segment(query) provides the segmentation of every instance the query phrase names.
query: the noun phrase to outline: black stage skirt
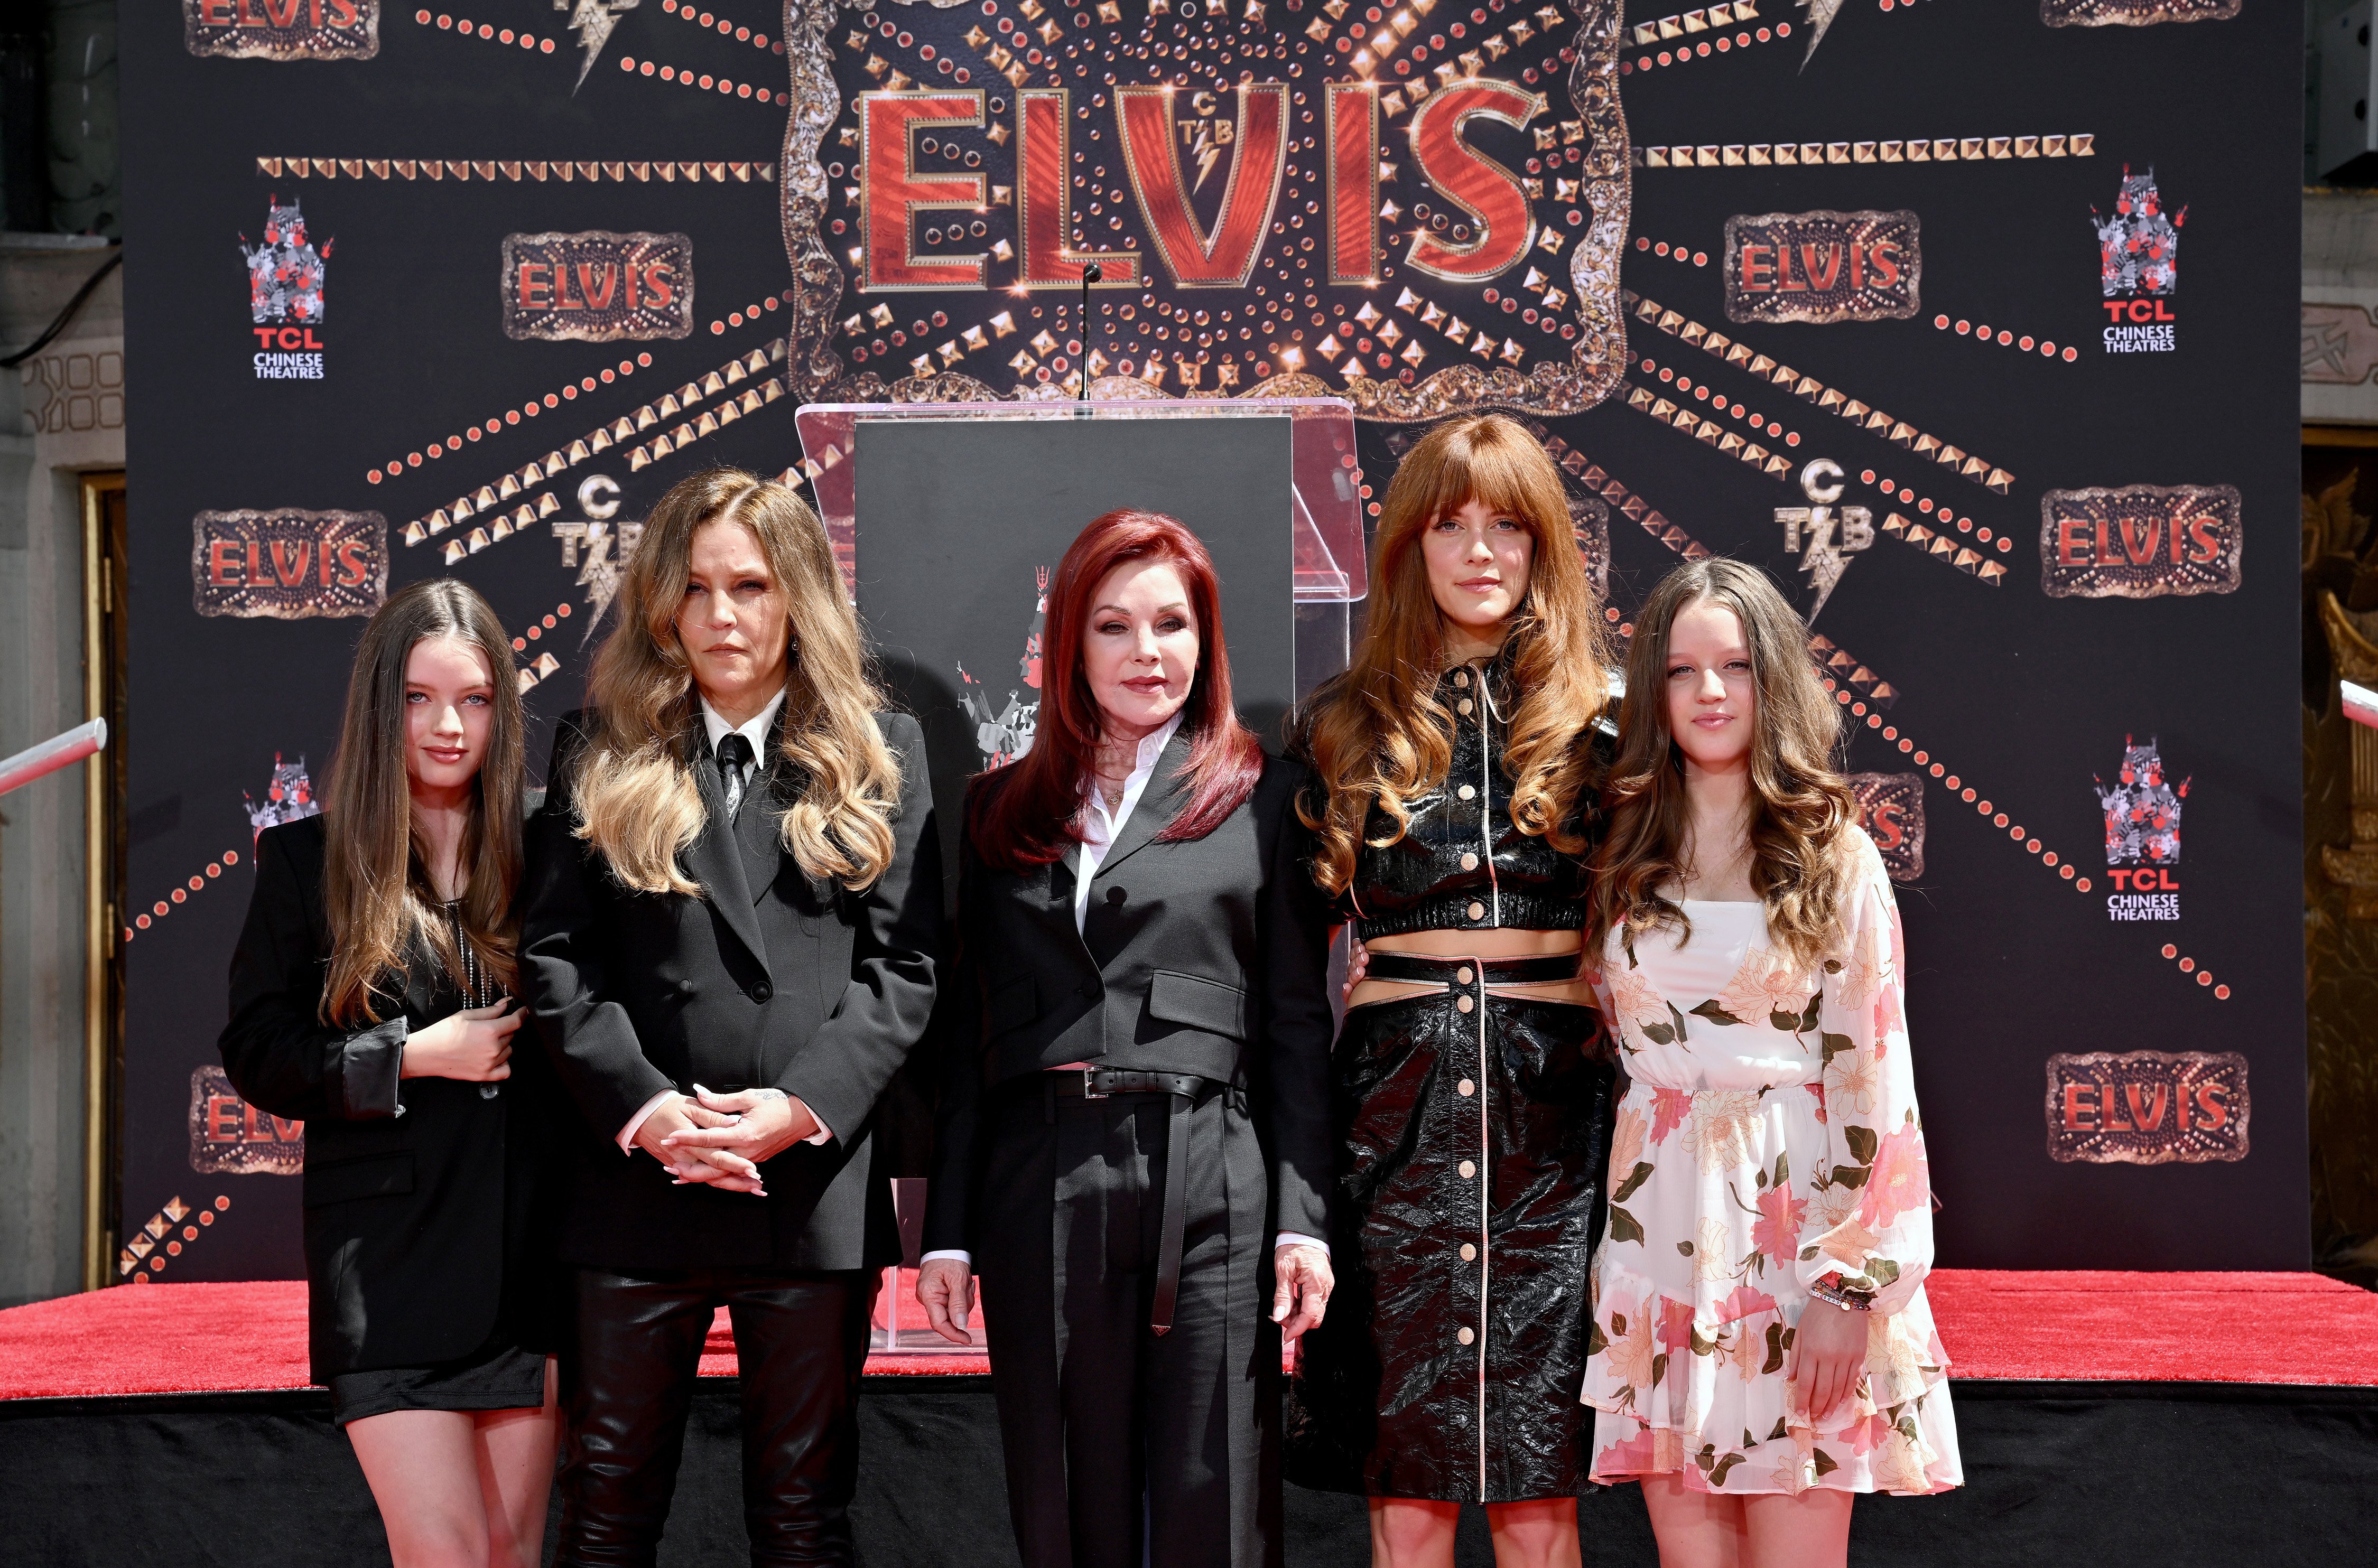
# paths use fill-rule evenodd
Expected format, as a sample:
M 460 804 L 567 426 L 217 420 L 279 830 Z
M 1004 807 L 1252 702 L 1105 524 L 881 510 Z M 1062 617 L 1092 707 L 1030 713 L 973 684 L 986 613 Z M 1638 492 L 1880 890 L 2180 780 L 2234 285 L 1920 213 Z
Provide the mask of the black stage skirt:
M 1333 1055 L 1333 1110 L 1341 1145 L 1332 1250 L 1339 1280 L 1324 1325 L 1304 1336 L 1287 1406 L 1286 1475 L 1307 1488 L 1403 1498 L 1495 1502 L 1580 1494 L 1588 1490 L 1591 1412 L 1579 1404 L 1591 1318 L 1591 1261 L 1605 1215 L 1604 1178 L 1615 1080 L 1599 1015 L 1591 1007 L 1487 994 L 1485 985 L 1573 978 L 1576 958 L 1490 961 L 1373 953 L 1370 978 L 1442 983 L 1444 991 L 1350 1009 Z

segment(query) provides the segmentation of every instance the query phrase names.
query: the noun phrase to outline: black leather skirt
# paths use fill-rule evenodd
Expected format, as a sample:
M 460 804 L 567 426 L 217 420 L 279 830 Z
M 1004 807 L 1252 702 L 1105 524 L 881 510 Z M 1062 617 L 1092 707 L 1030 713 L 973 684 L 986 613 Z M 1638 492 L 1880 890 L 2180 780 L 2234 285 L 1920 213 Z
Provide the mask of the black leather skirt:
M 1349 1010 L 1333 1057 L 1333 1109 L 1341 1142 L 1332 1251 L 1339 1281 L 1325 1323 L 1303 1337 L 1287 1406 L 1286 1475 L 1302 1486 L 1387 1497 L 1495 1502 L 1579 1494 L 1588 1490 L 1591 1412 L 1579 1405 L 1590 1323 L 1591 1260 L 1606 1212 L 1603 1182 L 1615 1079 L 1599 1014 L 1590 1007 L 1488 994 L 1486 985 L 1572 978 L 1575 958 L 1482 961 L 1373 953 L 1369 977 L 1441 983 L 1445 990 Z

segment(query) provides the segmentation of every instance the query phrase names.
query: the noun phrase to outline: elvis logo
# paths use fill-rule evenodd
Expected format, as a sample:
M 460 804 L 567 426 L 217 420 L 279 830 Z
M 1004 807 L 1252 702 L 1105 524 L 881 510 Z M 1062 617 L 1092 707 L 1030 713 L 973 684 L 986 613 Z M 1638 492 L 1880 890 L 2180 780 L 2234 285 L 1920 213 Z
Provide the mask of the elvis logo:
M 2146 1165 L 2242 1160 L 2249 1153 L 2250 1102 L 2247 1060 L 2240 1053 L 2141 1052 L 2051 1055 L 2047 1063 L 2046 1115 L 2048 1155 L 2055 1161 Z
M 238 1096 L 221 1066 L 208 1065 L 192 1071 L 187 1120 L 190 1167 L 198 1173 L 299 1175 L 304 1164 L 304 1122 L 262 1112 Z
M 683 233 L 589 232 L 508 235 L 501 247 L 503 329 L 513 340 L 588 341 L 679 339 L 691 334 L 694 281 L 691 240 Z
M 2158 23 L 2234 18 L 2240 12 L 2241 0 L 2040 0 L 2041 21 L 2048 27 L 2147 26 Z
M 1923 876 L 1926 824 L 1922 776 L 1916 773 L 1857 772 L 1846 776 L 1858 808 L 1858 825 L 1869 835 L 1880 852 L 1892 880 L 1909 883 Z
M 986 769 L 1017 760 L 1030 750 L 1037 729 L 1051 569 L 1044 566 L 1036 568 L 1036 606 L 1017 664 L 1021 687 L 1034 694 L 1027 702 L 1015 687 L 1008 690 L 1003 706 L 995 705 L 985 684 L 960 664 L 957 669 L 961 684 L 961 707 L 975 729 L 977 744 Z
M 1724 273 L 1727 316 L 1735 323 L 1797 321 L 1818 323 L 1908 318 L 1917 314 L 1920 269 L 1919 221 L 1914 211 L 1820 211 L 1795 214 L 1737 215 L 1729 218 L 1725 226 Z
M 2112 215 L 2101 215 L 2092 207 L 2092 220 L 2099 239 L 2103 301 L 2108 322 L 2101 334 L 2107 353 L 2172 352 L 2177 349 L 2175 305 L 2179 233 L 2187 215 L 2184 206 L 2176 215 L 2166 211 L 2152 167 L 2144 174 L 2133 174 L 2126 163 Z
M 283 206 L 275 194 L 270 199 L 262 243 L 251 245 L 242 233 L 241 249 L 249 277 L 251 318 L 258 347 L 251 361 L 258 379 L 322 379 L 325 342 L 320 331 L 324 318 L 326 270 L 334 242 L 327 239 L 318 247 L 309 241 L 305 218 L 296 200 Z
M 386 518 L 378 512 L 277 509 L 266 510 L 202 511 L 194 519 L 192 557 L 194 608 L 202 616 L 259 616 L 286 619 L 369 615 L 385 599 L 390 565 Z
M 2155 736 L 2142 746 L 2127 736 L 2117 783 L 2110 786 L 2096 779 L 2096 791 L 2102 809 L 2108 880 L 2117 891 L 2108 895 L 2108 914 L 2115 921 L 2176 921 L 2181 918 L 2175 869 L 2180 858 L 2182 813 L 2191 778 L 2169 784 Z
M 379 0 L 182 0 L 186 49 L 194 55 L 258 58 L 279 61 L 373 58 L 378 51 Z
M 2235 592 L 2241 582 L 2241 497 L 2239 489 L 2226 485 L 2132 486 L 2047 491 L 2041 502 L 2042 587 L 2048 596 L 2144 598 Z

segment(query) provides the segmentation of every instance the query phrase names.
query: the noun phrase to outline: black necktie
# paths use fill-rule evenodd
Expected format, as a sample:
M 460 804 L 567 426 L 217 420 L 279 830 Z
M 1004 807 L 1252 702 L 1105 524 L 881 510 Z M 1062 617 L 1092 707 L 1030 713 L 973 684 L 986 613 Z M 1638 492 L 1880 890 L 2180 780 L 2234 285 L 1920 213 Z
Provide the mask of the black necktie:
M 739 733 L 731 732 L 720 738 L 716 749 L 716 761 L 720 775 L 726 814 L 729 822 L 736 819 L 744 793 L 744 769 L 753 759 L 753 749 L 748 738 Z

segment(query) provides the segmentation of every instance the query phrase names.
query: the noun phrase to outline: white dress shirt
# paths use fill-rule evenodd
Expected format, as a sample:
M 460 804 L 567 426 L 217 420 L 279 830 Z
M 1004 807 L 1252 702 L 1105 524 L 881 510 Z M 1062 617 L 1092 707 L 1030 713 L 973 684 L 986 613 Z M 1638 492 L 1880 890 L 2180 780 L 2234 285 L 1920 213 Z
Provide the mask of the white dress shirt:
M 751 746 L 753 760 L 742 766 L 746 789 L 762 768 L 771 728 L 787 695 L 781 688 L 758 714 L 742 725 L 732 725 L 703 697 L 699 703 L 709 748 L 703 766 L 712 766 L 720 743 L 727 734 L 741 734 Z M 624 1153 L 631 1153 L 634 1136 L 643 1124 L 661 1104 L 677 1096 L 677 1090 L 661 1091 L 641 1107 L 618 1134 L 617 1142 Z M 802 1142 L 820 1145 L 831 1140 L 831 1132 L 821 1120 L 815 1132 Z
M 1134 770 L 1126 778 L 1119 803 L 1111 813 L 1095 777 L 1088 781 L 1073 904 L 1077 934 L 1084 930 L 1091 887 L 1099 868 L 1127 821 L 1155 772 L 1159 760 L 1185 718 L 1185 708 L 1139 742 Z M 1311 1246 L 1328 1251 L 1325 1241 L 1297 1233 L 1281 1232 L 1275 1247 Z M 971 1253 L 964 1249 L 926 1251 L 920 1261 L 947 1258 L 970 1263 Z

